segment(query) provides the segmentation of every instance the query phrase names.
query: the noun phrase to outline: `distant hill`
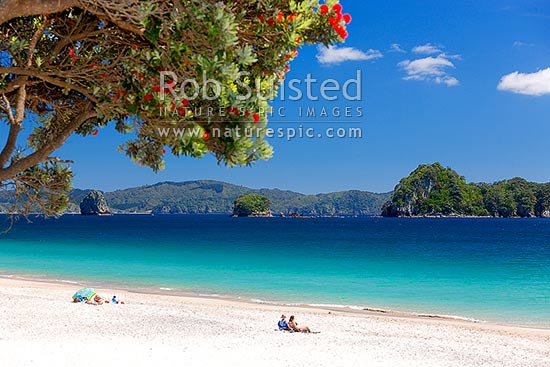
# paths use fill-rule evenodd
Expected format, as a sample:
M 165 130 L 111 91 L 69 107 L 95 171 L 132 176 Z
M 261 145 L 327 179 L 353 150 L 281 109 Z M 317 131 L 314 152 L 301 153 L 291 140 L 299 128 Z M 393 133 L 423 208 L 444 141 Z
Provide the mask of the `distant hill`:
M 356 190 L 314 195 L 307 195 L 295 192 L 276 189 L 254 189 L 222 182 L 206 181 L 172 182 L 167 182 L 104 193 L 109 207 L 115 213 L 145 213 L 168 214 L 200 214 L 211 213 L 228 214 L 232 213 L 234 201 L 242 195 L 254 193 L 268 197 L 272 202 L 271 209 L 274 214 L 278 213 L 327 216 L 336 215 L 377 215 L 381 213 L 383 204 L 391 199 L 391 193 L 379 194 Z M 79 213 L 79 205 L 82 200 L 91 190 L 74 189 L 70 194 L 71 200 L 67 212 L 74 213 Z M 12 192 L 6 191 L 0 191 L 0 212 L 7 212 L 13 202 Z
M 297 213 L 307 215 L 342 215 L 365 214 L 380 214 L 383 203 L 390 199 L 390 194 L 378 194 L 360 191 L 349 191 L 334 193 L 314 195 L 306 195 L 290 191 L 285 191 L 277 189 L 253 189 L 217 181 L 191 181 L 182 183 L 170 182 L 164 182 L 153 185 L 125 189 L 105 193 L 105 197 L 109 206 L 114 212 L 125 213 L 145 213 L 150 212 L 159 214 L 163 213 L 167 214 L 232 213 L 234 200 L 243 194 L 256 193 L 267 197 L 272 200 L 271 210 L 275 213 Z M 71 208 L 75 207 L 90 190 L 75 190 L 70 194 L 74 203 Z

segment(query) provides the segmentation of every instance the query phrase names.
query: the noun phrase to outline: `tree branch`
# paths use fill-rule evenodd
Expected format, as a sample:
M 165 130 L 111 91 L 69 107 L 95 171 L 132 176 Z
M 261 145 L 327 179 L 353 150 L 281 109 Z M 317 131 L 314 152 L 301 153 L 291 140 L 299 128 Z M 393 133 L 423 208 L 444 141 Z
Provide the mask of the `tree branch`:
M 11 107 L 11 105 L 5 95 L 2 95 L 2 98 L 5 104 L 5 106 L 1 109 L 5 110 L 8 117 L 8 121 L 10 122 L 10 127 L 7 140 L 5 145 L 0 155 L 0 169 L 2 169 L 6 164 L 8 162 L 11 155 L 15 149 L 17 138 L 21 129 L 22 131 L 21 125 L 16 123 Z
M 79 0 L 0 0 L 0 25 L 1 25 L 11 20 L 19 17 L 37 15 L 49 13 L 56 13 L 79 5 Z
M 0 94 L 8 94 L 27 84 L 27 76 L 21 76 L 17 78 L 12 80 L 8 85 L 8 86 L 3 89 L 0 89 Z
M 49 157 L 45 160 L 48 161 L 58 163 L 74 164 L 74 161 L 72 160 L 65 160 L 58 157 Z
M 29 16 L 60 12 L 74 7 L 78 7 L 95 15 L 103 17 L 123 30 L 140 35 L 144 34 L 144 29 L 130 22 L 119 19 L 108 11 L 105 7 L 97 6 L 96 2 L 92 0 L 0 0 L 0 25 L 18 17 Z M 135 5 L 139 2 L 135 1 L 135 4 L 130 3 L 130 5 Z M 121 5 L 121 9 L 125 9 Z
M 0 170 L 0 182 L 13 179 L 17 174 L 31 167 L 47 160 L 48 160 L 49 155 L 63 145 L 63 144 L 74 131 L 89 119 L 96 117 L 96 113 L 92 111 L 87 110 L 83 112 L 63 129 L 57 136 L 44 145 L 38 150 L 24 158 L 13 163 L 6 168 Z
M 92 102 L 97 103 L 97 99 L 92 95 L 84 88 L 55 78 L 46 73 L 31 69 L 16 67 L 0 67 L 0 73 L 12 74 L 19 75 L 32 76 L 40 79 L 46 82 L 57 86 L 63 88 L 72 90 L 80 93 L 86 97 Z

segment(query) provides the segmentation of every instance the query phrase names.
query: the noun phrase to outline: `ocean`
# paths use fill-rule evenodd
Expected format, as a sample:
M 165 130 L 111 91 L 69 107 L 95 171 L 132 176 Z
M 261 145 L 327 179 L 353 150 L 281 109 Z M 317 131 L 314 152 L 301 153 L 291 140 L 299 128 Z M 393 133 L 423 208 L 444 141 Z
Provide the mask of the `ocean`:
M 0 276 L 31 276 L 95 286 L 104 285 L 225 296 L 251 300 L 290 304 L 336 305 L 454 316 L 486 321 L 550 327 L 550 219 L 398 219 L 365 217 L 300 219 L 282 218 L 233 218 L 223 215 L 118 215 L 107 217 L 68 216 L 57 219 L 32 218 L 32 224 L 20 219 L 7 234 L 0 235 Z

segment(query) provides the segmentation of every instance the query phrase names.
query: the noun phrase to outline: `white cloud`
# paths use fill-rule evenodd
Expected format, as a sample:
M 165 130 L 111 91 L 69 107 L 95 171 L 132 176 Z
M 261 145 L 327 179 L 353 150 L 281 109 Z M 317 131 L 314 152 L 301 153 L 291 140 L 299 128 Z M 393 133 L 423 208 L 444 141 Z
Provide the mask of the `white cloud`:
M 450 87 L 460 85 L 459 81 L 448 73 L 449 68 L 454 70 L 455 66 L 444 53 L 436 57 L 430 56 L 425 58 L 413 60 L 406 60 L 399 63 L 398 66 L 408 74 L 402 79 L 409 80 L 426 81 L 433 82 L 437 84 L 444 84 Z M 453 56 L 457 57 L 458 55 Z
M 535 96 L 550 95 L 550 67 L 533 73 L 524 73 L 514 72 L 502 77 L 497 87 L 498 90 L 519 94 Z
M 531 47 L 535 46 L 535 44 L 518 41 L 515 41 L 513 44 L 514 47 Z
M 430 55 L 431 54 L 442 53 L 442 51 L 439 47 L 434 45 L 430 43 L 423 45 L 414 47 L 412 51 L 413 53 L 420 54 Z
M 319 45 L 318 50 L 317 59 L 320 63 L 325 65 L 338 64 L 348 61 L 367 61 L 382 58 L 383 56 L 381 52 L 377 50 L 370 49 L 366 52 L 350 47 L 346 47 L 340 48 L 332 46 L 328 48 Z
M 396 44 L 391 44 L 390 47 L 390 52 L 406 53 L 406 51 L 400 46 L 402 45 Z

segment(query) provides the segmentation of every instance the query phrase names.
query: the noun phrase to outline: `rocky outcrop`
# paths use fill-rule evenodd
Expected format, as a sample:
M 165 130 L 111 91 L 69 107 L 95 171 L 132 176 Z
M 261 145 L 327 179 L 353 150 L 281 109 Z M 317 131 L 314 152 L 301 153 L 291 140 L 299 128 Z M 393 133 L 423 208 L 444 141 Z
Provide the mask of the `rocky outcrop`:
M 83 199 L 80 204 L 80 209 L 81 215 L 110 215 L 111 213 L 104 196 L 102 192 L 96 190 L 92 190 Z
M 487 216 L 488 213 L 484 206 L 481 188 L 473 184 L 467 184 L 464 178 L 451 169 L 443 167 L 439 162 L 429 165 L 421 165 L 407 177 L 403 179 L 397 185 L 390 201 L 385 204 L 382 209 L 382 215 L 386 217 L 417 217 L 421 216 L 438 217 Z

